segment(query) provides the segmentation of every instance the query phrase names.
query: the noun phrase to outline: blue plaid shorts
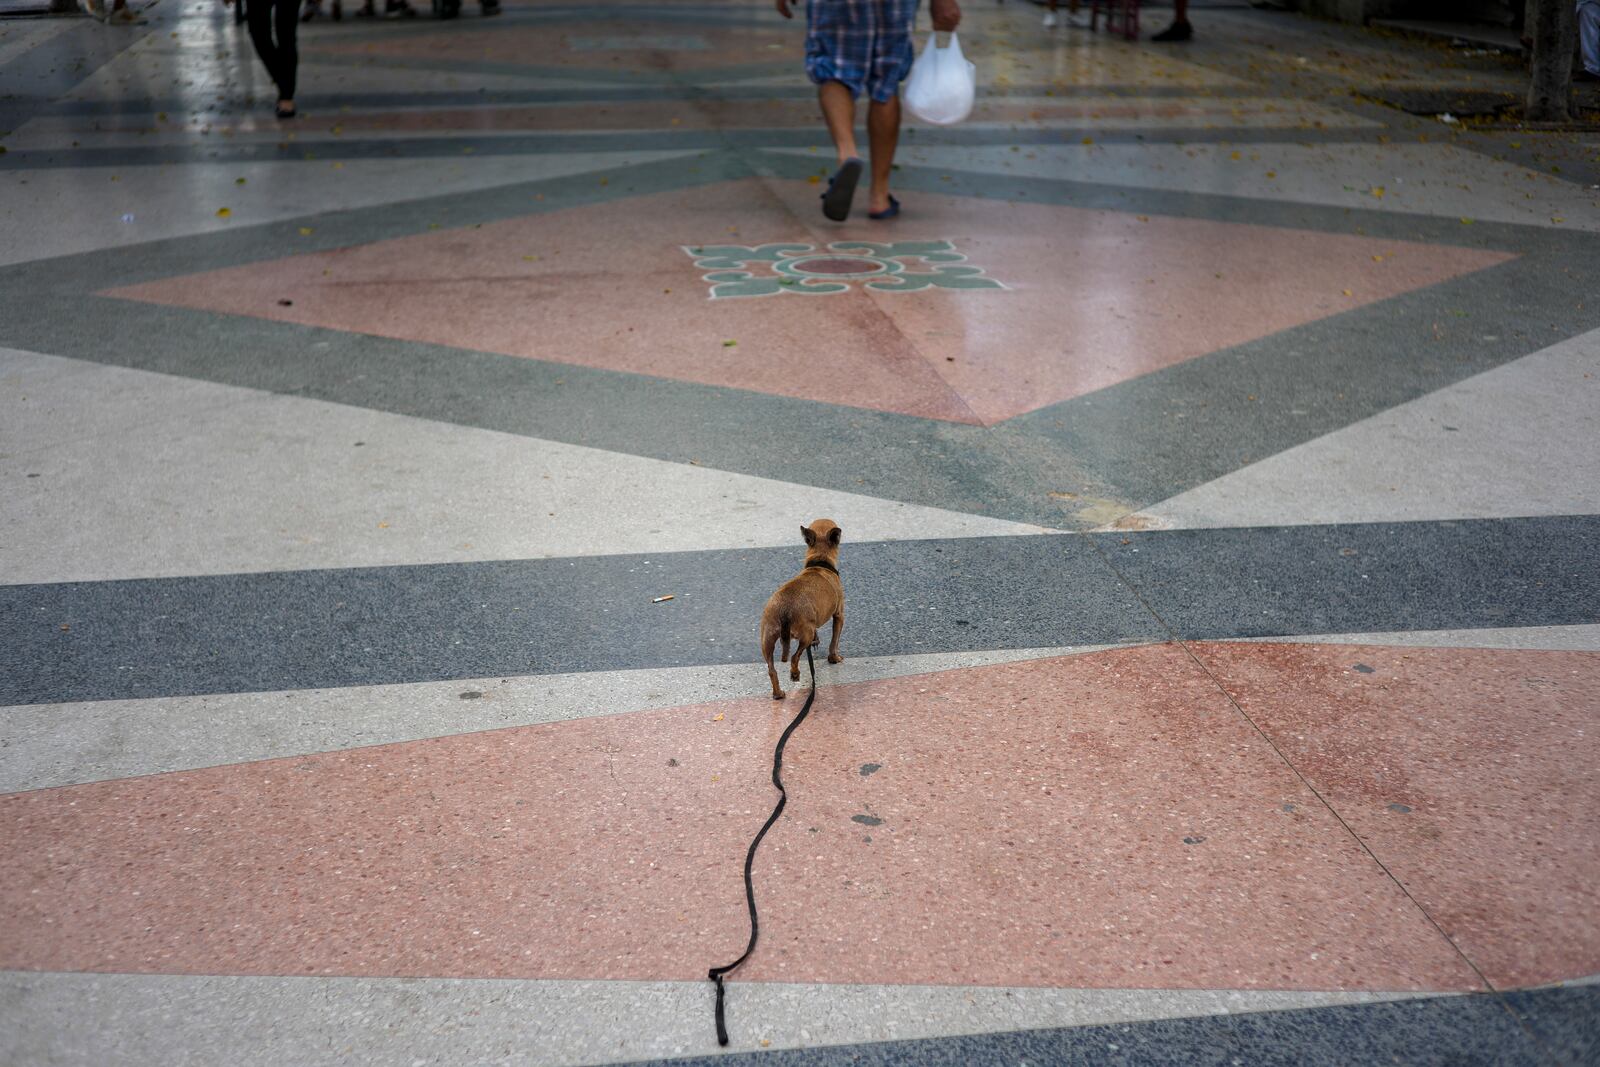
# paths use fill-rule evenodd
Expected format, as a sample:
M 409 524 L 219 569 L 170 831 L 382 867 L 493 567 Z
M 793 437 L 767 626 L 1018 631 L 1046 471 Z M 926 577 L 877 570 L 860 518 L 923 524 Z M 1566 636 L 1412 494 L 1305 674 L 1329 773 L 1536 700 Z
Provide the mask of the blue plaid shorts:
M 897 94 L 900 82 L 909 74 L 914 57 L 911 33 L 919 0 L 807 0 L 806 70 L 811 80 L 818 85 L 834 79 L 846 85 L 854 99 L 865 91 L 873 101 L 887 102 Z

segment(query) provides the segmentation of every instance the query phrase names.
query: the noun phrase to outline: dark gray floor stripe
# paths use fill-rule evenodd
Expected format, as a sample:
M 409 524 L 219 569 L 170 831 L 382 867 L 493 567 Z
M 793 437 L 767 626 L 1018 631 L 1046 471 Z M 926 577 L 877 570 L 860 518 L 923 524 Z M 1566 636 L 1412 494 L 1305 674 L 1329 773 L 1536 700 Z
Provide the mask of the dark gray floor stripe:
M 756 622 L 770 592 L 799 567 L 798 548 L 381 568 L 0 588 L 0 646 L 14 650 L 17 667 L 0 679 L 0 704 L 308 687 L 722 663 L 756 663 Z M 1051 537 L 853 545 L 843 555 L 852 612 L 845 629 L 847 654 L 866 655 L 995 647 L 1031 647 L 1161 638 L 1158 626 L 1082 537 Z M 651 598 L 670 593 L 677 599 L 657 606 Z
M 1600 516 L 1560 516 L 1538 518 L 1166 531 L 1142 536 L 1093 535 L 1116 569 L 1179 635 L 1187 639 L 1235 638 L 1303 634 L 1592 624 L 1600 621 Z
M 1580 987 L 1518 991 L 1504 994 L 1504 998 L 1539 1044 L 1559 1063 L 1573 1067 L 1600 1063 L 1600 984 Z
M 975 1067 L 979 1065 L 1091 1065 L 1101 1067 L 1342 1067 L 1376 1064 L 1429 1065 L 1433 1067 L 1548 1067 L 1594 1063 L 1600 1047 L 1594 1040 L 1594 1019 L 1600 1016 L 1600 989 L 1582 987 L 1517 993 L 1517 1003 L 1538 1011 L 1558 1029 L 1571 1055 L 1563 1057 L 1525 1030 L 1500 996 L 1484 995 L 1423 999 L 1289 1011 L 1250 1013 L 1086 1027 L 1026 1031 L 651 1061 L 652 1067 L 872 1067 L 901 1064 L 922 1067 Z M 760 1020 L 738 1021 L 737 984 L 730 993 L 733 1026 L 756 1027 Z
M 373 137 L 345 136 L 318 142 L 201 143 L 104 147 L 19 149 L 0 156 L 0 170 L 18 170 L 306 160 L 308 151 L 323 159 L 416 159 L 460 156 L 464 147 L 471 147 L 477 156 L 509 156 L 604 151 L 818 148 L 826 144 L 826 133 L 819 127 L 797 128 L 504 133 L 487 135 L 471 130 L 446 136 Z M 1077 128 L 909 127 L 902 136 L 902 146 L 984 147 L 1077 144 L 1086 136 L 1102 144 L 1210 144 L 1285 143 L 1303 144 L 1378 143 L 1382 128 L 1305 128 L 1197 127 L 1107 129 L 1099 124 Z
M 763 549 L 0 587 L 0 643 L 10 663 L 0 682 L 0 704 L 22 704 L 748 662 L 756 672 L 756 624 L 764 599 L 797 568 L 799 549 Z M 1105 555 L 1179 636 L 1190 638 L 1600 623 L 1600 516 L 1588 517 L 1098 535 L 987 538 L 848 545 L 843 563 L 849 597 L 846 655 L 884 655 L 1164 640 L 1169 633 L 1107 564 Z M 670 593 L 677 599 L 657 606 L 651 598 Z
M 673 85 L 517 89 L 318 92 L 297 92 L 297 102 L 309 117 L 343 107 L 357 111 L 418 110 L 436 108 L 481 108 L 671 100 L 691 102 L 730 101 L 815 100 L 817 89 L 802 80 L 787 86 Z M 241 110 L 240 99 L 211 102 L 178 96 L 148 97 L 129 95 L 111 99 L 53 101 L 41 107 L 39 114 L 80 117 L 128 116 L 152 119 L 159 112 L 167 113 L 169 126 L 181 129 L 187 116 L 224 114 Z M 985 90 L 988 99 L 1032 98 L 1047 95 L 1060 99 L 1088 98 L 1190 99 L 1194 94 L 1190 88 L 1112 84 L 1058 86 L 1046 83 L 1014 83 L 1003 88 Z M 1258 88 L 1227 86 L 1209 90 L 1208 98 L 1253 98 L 1261 96 Z

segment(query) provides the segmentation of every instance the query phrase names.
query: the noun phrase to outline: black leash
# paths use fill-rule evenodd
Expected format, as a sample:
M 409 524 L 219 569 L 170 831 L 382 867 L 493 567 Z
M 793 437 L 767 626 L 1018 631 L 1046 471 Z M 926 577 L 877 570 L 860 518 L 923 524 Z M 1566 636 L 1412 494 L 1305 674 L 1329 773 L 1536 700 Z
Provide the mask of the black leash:
M 708 977 L 716 984 L 715 1020 L 719 1045 L 726 1046 L 730 1043 L 724 1017 L 724 976 L 741 965 L 753 951 L 758 938 L 758 924 L 752 878 L 752 868 L 757 849 L 764 836 L 777 820 L 786 806 L 787 795 L 780 776 L 783 751 L 790 736 L 810 712 L 816 693 L 815 671 L 811 645 L 806 650 L 811 679 L 811 689 L 802 708 L 781 735 L 774 752 L 772 780 L 781 795 L 776 806 L 750 845 L 744 867 L 744 881 L 751 926 L 750 938 L 744 953 L 730 964 L 710 969 Z

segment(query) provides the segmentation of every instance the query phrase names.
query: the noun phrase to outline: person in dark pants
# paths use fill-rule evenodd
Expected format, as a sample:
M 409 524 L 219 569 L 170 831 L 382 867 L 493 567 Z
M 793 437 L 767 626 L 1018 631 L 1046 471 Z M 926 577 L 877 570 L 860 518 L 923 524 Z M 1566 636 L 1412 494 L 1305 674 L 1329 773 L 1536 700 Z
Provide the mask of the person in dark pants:
M 1150 39 L 1157 42 L 1178 42 L 1191 40 L 1193 34 L 1192 27 L 1187 17 L 1188 0 L 1174 0 L 1174 19 L 1171 25 L 1166 29 L 1153 35 Z
M 298 0 L 248 0 L 247 17 L 250 35 L 258 54 L 278 89 L 276 114 L 279 119 L 290 119 L 296 115 L 294 100 L 298 59 L 296 40 L 298 17 Z

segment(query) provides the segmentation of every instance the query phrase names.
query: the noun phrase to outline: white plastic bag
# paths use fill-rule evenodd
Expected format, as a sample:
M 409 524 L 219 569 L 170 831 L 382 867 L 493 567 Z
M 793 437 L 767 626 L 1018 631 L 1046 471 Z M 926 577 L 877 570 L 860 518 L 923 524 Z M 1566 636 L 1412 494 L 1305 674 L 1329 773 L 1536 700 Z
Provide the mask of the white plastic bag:
M 951 32 L 947 48 L 937 47 L 938 33 L 931 33 L 924 49 L 914 62 L 903 93 L 904 106 L 918 119 L 936 125 L 952 125 L 966 119 L 973 108 L 976 87 L 975 66 L 964 57 L 956 34 Z

